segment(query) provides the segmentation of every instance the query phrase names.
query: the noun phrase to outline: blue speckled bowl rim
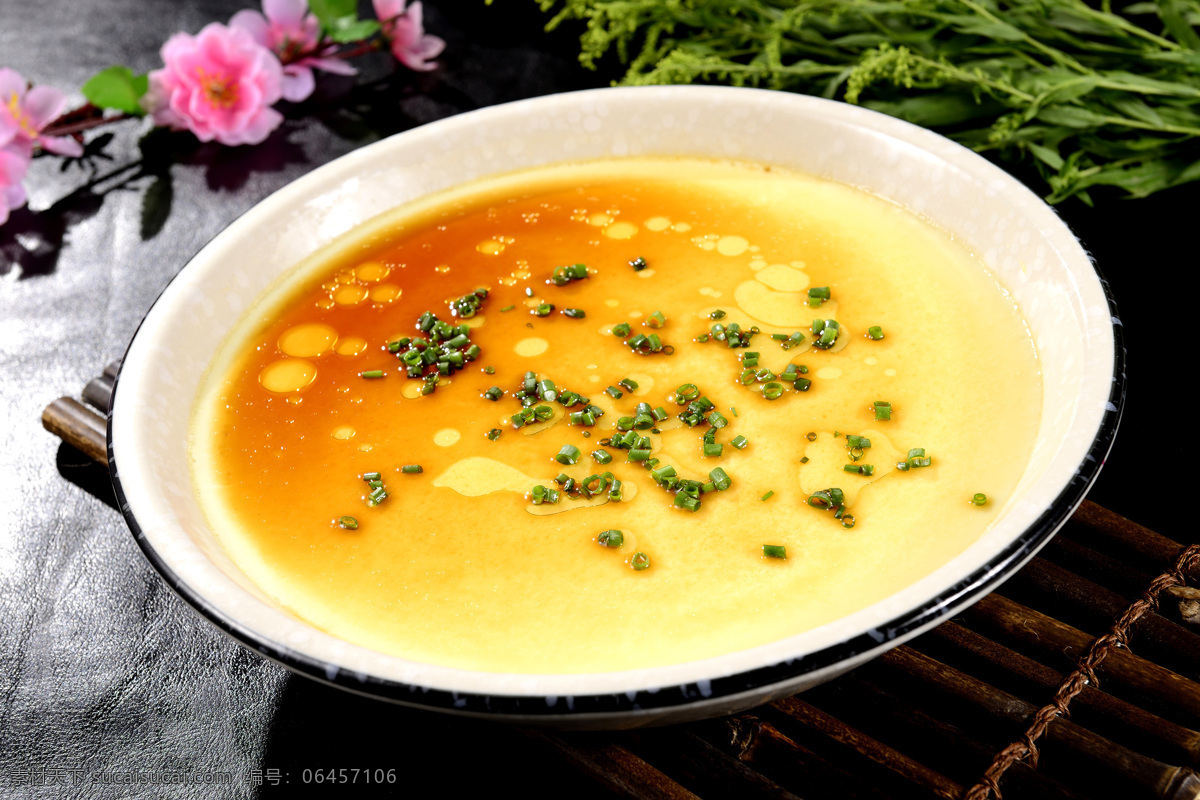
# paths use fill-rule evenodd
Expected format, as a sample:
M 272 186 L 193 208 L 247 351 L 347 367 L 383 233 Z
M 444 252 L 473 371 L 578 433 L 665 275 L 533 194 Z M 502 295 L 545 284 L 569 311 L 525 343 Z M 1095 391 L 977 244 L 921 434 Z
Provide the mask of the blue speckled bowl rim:
M 1111 315 L 1114 344 L 1112 384 L 1106 409 L 1092 444 L 1069 484 L 1030 528 L 984 565 L 924 603 L 871 630 L 798 658 L 706 681 L 640 691 L 582 695 L 558 699 L 544 695 L 505 695 L 447 691 L 353 672 L 266 641 L 222 614 L 170 569 L 148 541 L 126 498 L 113 448 L 113 414 L 120 388 L 122 367 L 114 381 L 107 422 L 107 445 L 110 478 L 121 511 L 143 554 L 168 585 L 184 601 L 239 644 L 299 674 L 349 691 L 412 706 L 473 716 L 522 718 L 532 721 L 574 717 L 597 720 L 713 702 L 791 682 L 802 676 L 857 659 L 930 627 L 985 596 L 1024 565 L 1070 518 L 1095 480 L 1113 444 L 1124 408 L 1126 391 L 1125 352 L 1122 327 L 1112 289 L 1096 262 L 1092 261 Z M 163 289 L 147 313 L 147 317 L 181 271 Z M 129 347 L 141 329 L 140 323 Z

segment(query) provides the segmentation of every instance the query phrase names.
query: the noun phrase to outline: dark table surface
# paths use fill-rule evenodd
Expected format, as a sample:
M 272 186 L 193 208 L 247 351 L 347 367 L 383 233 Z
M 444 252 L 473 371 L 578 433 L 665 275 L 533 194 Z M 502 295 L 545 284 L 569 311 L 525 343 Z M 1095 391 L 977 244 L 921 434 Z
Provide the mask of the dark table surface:
M 607 84 L 611 76 L 584 71 L 574 62 L 575 32 L 542 33 L 543 16 L 531 0 L 486 7 L 481 0 L 426 2 L 427 28 L 448 41 L 440 70 L 424 75 L 395 71 L 385 57 L 368 57 L 357 80 L 325 78 L 312 99 L 287 111 L 288 121 L 261 146 L 228 149 L 126 123 L 92 135 L 87 167 L 39 158 L 26 181 L 31 201 L 0 228 L 0 626 L 0 797 L 243 797 L 298 794 L 306 768 L 395 769 L 398 783 L 338 791 L 353 796 L 421 796 L 435 782 L 439 792 L 478 792 L 509 788 L 534 796 L 587 795 L 587 784 L 500 726 L 445 718 L 364 699 L 298 677 L 231 642 L 171 593 L 140 553 L 115 506 L 105 471 L 40 428 L 41 409 L 59 395 L 74 395 L 110 361 L 119 357 L 157 294 L 195 251 L 236 217 L 288 181 L 373 140 L 454 114 L 520 98 Z M 1196 268 L 1197 184 L 1133 202 L 1099 195 L 1096 209 L 1071 200 L 1058 209 L 1114 285 L 1128 350 L 1128 400 L 1117 442 L 1090 498 L 1180 541 L 1195 541 L 1194 526 L 1184 524 L 1189 468 L 1182 458 L 1193 404 L 1185 377 L 1194 372 L 1185 276 Z M 94 72 L 117 62 L 142 72 L 159 66 L 158 48 L 170 34 L 225 20 L 249 3 L 237 0 L 0 1 L 0 64 L 72 93 Z M 121 787 L 94 783 L 115 772 L 163 769 L 230 774 L 228 786 Z M 37 788 L 17 784 L 41 770 L 67 771 L 69 785 Z

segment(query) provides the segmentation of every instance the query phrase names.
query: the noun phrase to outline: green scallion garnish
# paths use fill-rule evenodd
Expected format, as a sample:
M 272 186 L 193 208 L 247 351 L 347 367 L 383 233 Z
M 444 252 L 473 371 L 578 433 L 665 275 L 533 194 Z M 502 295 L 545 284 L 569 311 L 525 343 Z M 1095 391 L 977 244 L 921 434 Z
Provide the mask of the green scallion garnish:
M 561 313 L 565 316 L 575 319 L 582 319 L 586 317 L 586 313 L 584 310 L 575 308 L 565 308 Z
M 423 467 L 419 464 L 413 464 L 411 465 L 406 465 L 402 467 L 401 472 L 405 474 L 418 474 L 423 473 Z
M 630 558 L 629 563 L 632 568 L 636 571 L 641 571 L 647 569 L 650 565 L 650 558 L 643 552 L 637 552 Z
M 713 320 L 718 320 L 722 319 L 726 316 L 726 312 L 721 309 L 716 309 L 709 314 L 709 318 Z
M 359 526 L 357 519 L 352 516 L 346 515 L 338 518 L 337 523 L 342 529 L 349 530 L 357 530 Z
M 716 490 L 721 491 L 727 490 L 732 484 L 731 478 L 728 475 L 722 468 L 718 467 L 709 472 L 709 477 Z
M 655 329 L 660 329 L 666 325 L 666 319 L 661 311 L 655 311 L 643 321 L 643 325 Z
M 629 378 L 625 378 L 618 382 L 618 385 L 630 392 L 632 392 L 639 388 L 639 384 L 635 381 Z
M 485 398 L 494 401 L 498 401 L 503 395 L 503 390 L 496 386 L 492 386 L 481 395 Z
M 811 307 L 818 307 L 827 300 L 831 299 L 831 291 L 829 286 L 824 287 L 812 287 L 808 289 L 808 305 Z
M 873 465 L 867 465 L 847 464 L 843 466 L 843 471 L 858 475 L 869 476 L 873 474 L 874 469 Z
M 763 388 L 763 395 L 766 400 L 775 400 L 782 396 L 783 392 L 783 386 L 781 383 L 772 381 L 773 382 L 766 383 Z
M 785 546 L 777 545 L 768 545 L 764 544 L 762 547 L 763 553 L 765 557 L 781 559 L 786 559 L 786 551 Z
M 980 506 L 986 505 L 988 501 L 986 494 L 982 493 L 977 493 L 972 496 L 971 501 L 973 505 Z
M 775 492 L 773 490 L 769 491 L 760 498 L 761 501 L 765 501 L 774 496 Z
M 621 338 L 625 338 L 629 336 L 631 332 L 631 326 L 627 323 L 623 322 L 613 326 L 612 331 L 613 335 Z
M 870 326 L 866 335 L 870 340 L 882 340 L 884 337 L 883 329 L 879 326 Z
M 644 258 L 638 256 L 628 262 L 635 272 L 641 271 L 646 269 L 648 265 Z
M 870 440 L 866 437 L 847 434 L 845 438 L 846 439 L 847 447 L 864 449 L 872 447 Z
M 554 457 L 557 462 L 566 465 L 572 465 L 576 464 L 581 452 L 579 448 L 569 444 L 563 446 L 560 450 L 558 454 Z
M 517 307 L 514 305 L 509 305 L 500 309 L 501 313 L 507 312 L 515 309 Z
M 375 370 L 368 370 L 360 373 L 360 377 L 367 379 L 376 379 L 383 378 L 384 374 L 383 370 L 377 369 Z
M 612 460 L 612 456 L 605 450 L 601 448 L 596 450 L 591 453 L 592 458 L 599 464 L 604 465 L 610 463 Z
M 743 449 L 749 444 L 749 440 L 744 435 L 737 435 L 730 442 L 731 446 L 732 446 L 739 450 Z
M 497 428 L 491 428 L 485 435 L 488 439 L 492 441 L 496 441 L 500 437 L 502 433 L 501 429 Z
M 891 421 L 892 407 L 891 402 L 881 401 L 874 401 L 873 406 L 876 421 Z
M 616 548 L 622 546 L 624 542 L 623 532 L 615 529 L 602 531 L 597 537 L 597 543 L 605 547 Z
M 540 317 L 545 317 L 552 313 L 555 309 L 554 305 L 550 303 L 541 303 L 531 310 L 531 314 Z

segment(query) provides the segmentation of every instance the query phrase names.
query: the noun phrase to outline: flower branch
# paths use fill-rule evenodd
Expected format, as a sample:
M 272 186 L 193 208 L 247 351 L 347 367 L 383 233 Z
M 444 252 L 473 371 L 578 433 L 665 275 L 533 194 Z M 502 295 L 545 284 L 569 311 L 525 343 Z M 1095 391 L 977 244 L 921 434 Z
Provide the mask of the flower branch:
M 406 68 L 420 72 L 434 69 L 445 42 L 424 32 L 422 3 L 403 0 L 373 0 L 376 19 L 358 19 L 354 0 L 262 0 L 262 12 L 248 9 L 236 13 L 227 24 L 212 22 L 194 36 L 183 32 L 173 35 L 161 48 L 163 67 L 141 76 L 122 66 L 109 67 L 94 76 L 80 88 L 88 103 L 66 111 L 66 98 L 58 89 L 29 85 L 15 70 L 0 68 L 0 226 L 6 222 L 10 211 L 26 203 L 23 182 L 33 156 L 51 154 L 75 159 L 83 154 L 83 133 L 96 128 L 135 118 L 149 117 L 155 126 L 190 131 L 198 140 L 232 146 L 260 143 L 283 122 L 283 115 L 273 107 L 280 101 L 301 102 L 314 92 L 317 71 L 349 76 L 357 73 L 350 60 L 385 47 Z

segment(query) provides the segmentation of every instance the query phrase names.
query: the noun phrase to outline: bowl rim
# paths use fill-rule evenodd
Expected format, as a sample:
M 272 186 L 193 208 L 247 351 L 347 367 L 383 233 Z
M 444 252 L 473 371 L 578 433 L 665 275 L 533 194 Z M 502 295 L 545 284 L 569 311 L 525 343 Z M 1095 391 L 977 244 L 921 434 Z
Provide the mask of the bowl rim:
M 661 690 L 582 694 L 561 698 L 545 694 L 500 694 L 442 689 L 354 671 L 267 640 L 214 606 L 203 593 L 178 576 L 151 542 L 134 514 L 121 479 L 115 454 L 113 420 L 127 358 L 147 320 L 193 261 L 195 255 L 166 283 L 132 336 L 115 379 L 107 419 L 109 474 L 120 510 L 144 555 L 175 594 L 233 640 L 297 673 L 349 691 L 400 703 L 471 716 L 502 717 L 532 721 L 566 717 L 583 721 L 724 703 L 740 696 L 761 696 L 772 687 L 783 687 L 823 673 L 833 674 L 890 648 L 930 628 L 989 593 L 1031 559 L 1075 511 L 1094 482 L 1112 446 L 1124 408 L 1126 391 L 1125 354 L 1122 326 L 1111 287 L 1092 258 L 1087 258 L 1098 279 L 1110 315 L 1113 340 L 1112 383 L 1098 429 L 1073 477 L 1035 522 L 979 567 L 925 601 L 894 616 L 888 622 L 796 658 L 691 683 L 666 686 Z M 662 86 L 594 89 L 522 100 L 467 112 L 402 134 L 504 109 L 612 92 L 662 91 Z M 965 148 L 959 148 L 990 167 L 1010 188 L 1037 197 L 1015 178 Z M 294 183 L 288 184 L 238 216 L 196 251 L 198 255 L 246 215 Z M 924 128 L 857 107 L 854 112 L 880 116 L 890 124 L 948 141 Z M 765 90 L 723 87 L 672 87 L 688 91 L 781 93 Z M 297 179 L 302 180 L 339 161 L 385 143 L 387 139 L 354 151 Z M 794 100 L 842 107 L 847 104 L 797 95 L 782 95 Z

